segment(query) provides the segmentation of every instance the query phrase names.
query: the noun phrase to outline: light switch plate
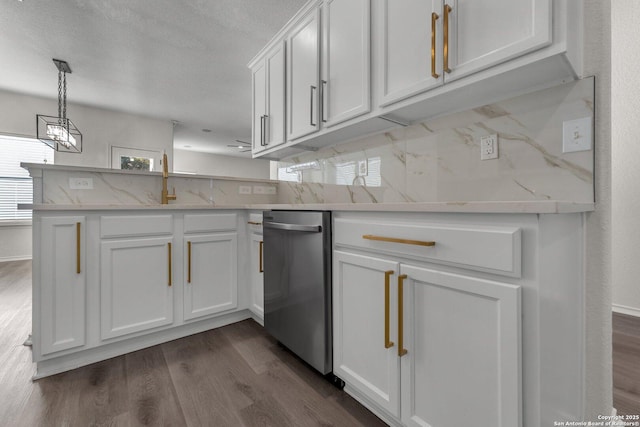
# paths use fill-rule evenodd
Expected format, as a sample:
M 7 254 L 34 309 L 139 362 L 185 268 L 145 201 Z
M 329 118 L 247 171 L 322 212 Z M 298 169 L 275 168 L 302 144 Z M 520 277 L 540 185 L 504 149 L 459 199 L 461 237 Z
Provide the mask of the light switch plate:
M 480 138 L 481 160 L 489 160 L 498 158 L 498 134 L 493 134 L 491 135 L 487 135 Z
M 277 192 L 276 187 L 272 186 L 266 186 L 265 189 L 265 194 L 271 195 L 275 195 Z
M 254 186 L 253 189 L 253 193 L 256 194 L 265 194 L 265 187 L 261 186 Z
M 563 122 L 563 153 L 565 153 L 591 150 L 592 144 L 592 121 L 591 116 Z
M 69 179 L 69 188 L 72 189 L 88 190 L 93 189 L 93 178 L 71 177 Z
M 248 195 L 252 194 L 252 190 L 251 186 L 239 186 L 239 194 L 244 195 Z

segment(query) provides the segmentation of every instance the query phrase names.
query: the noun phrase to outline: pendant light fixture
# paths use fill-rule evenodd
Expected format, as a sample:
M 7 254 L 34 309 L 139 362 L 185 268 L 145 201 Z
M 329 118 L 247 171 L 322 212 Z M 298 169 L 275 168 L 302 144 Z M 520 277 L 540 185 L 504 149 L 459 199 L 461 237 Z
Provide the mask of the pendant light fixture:
M 70 119 L 67 118 L 66 107 L 67 90 L 66 85 L 66 73 L 71 74 L 71 70 L 67 62 L 62 60 L 52 59 L 58 70 L 58 116 L 36 115 L 37 127 L 37 139 L 59 152 L 82 153 L 82 135 Z

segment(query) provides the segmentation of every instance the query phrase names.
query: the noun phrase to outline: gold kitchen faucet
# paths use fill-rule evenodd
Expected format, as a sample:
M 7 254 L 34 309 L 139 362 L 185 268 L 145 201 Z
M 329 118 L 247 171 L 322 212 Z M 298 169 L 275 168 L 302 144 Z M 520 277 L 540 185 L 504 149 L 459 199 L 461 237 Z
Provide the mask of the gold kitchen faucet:
M 163 156 L 162 164 L 163 166 L 162 180 L 162 184 L 161 203 L 167 205 L 169 200 L 176 200 L 177 197 L 175 193 L 175 186 L 173 190 L 173 194 L 169 194 L 167 186 L 168 180 L 168 162 L 166 152 Z

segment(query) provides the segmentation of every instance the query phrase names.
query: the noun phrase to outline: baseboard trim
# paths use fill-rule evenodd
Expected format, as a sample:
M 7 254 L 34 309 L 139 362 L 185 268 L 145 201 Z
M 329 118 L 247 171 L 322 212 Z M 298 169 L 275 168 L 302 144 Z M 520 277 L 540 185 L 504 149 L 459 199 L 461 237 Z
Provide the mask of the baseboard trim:
M 613 304 L 612 307 L 613 312 L 614 312 L 631 316 L 640 317 L 640 308 L 638 308 L 627 306 L 615 304 Z
M 0 257 L 0 263 L 5 262 L 16 261 L 31 260 L 33 256 L 29 255 L 22 255 L 20 256 Z

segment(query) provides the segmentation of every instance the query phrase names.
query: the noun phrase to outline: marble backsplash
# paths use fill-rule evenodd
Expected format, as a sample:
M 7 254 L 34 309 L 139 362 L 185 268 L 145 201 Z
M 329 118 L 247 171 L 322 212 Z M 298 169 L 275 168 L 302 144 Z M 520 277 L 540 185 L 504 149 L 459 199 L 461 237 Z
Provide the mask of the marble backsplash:
M 123 205 L 158 205 L 161 201 L 162 178 L 160 174 L 122 173 L 108 170 L 72 168 L 56 165 L 42 167 L 42 165 L 27 165 L 34 180 L 34 203 L 74 205 L 114 204 Z M 277 202 L 277 194 L 256 194 L 256 192 L 268 193 L 267 187 L 277 191 L 277 183 L 271 181 L 228 179 L 221 177 L 179 176 L 171 175 L 168 179 L 169 192 L 175 191 L 177 199 L 169 204 L 199 205 L 269 204 Z M 70 179 L 90 179 L 92 188 L 88 189 L 72 189 Z M 240 186 L 251 188 L 251 194 L 240 194 Z
M 461 112 L 428 120 L 392 131 L 293 157 L 278 163 L 278 179 L 288 181 L 279 183 L 277 203 L 301 204 L 308 203 L 354 203 L 508 201 L 546 200 L 584 202 L 594 202 L 593 178 L 594 150 L 563 153 L 563 121 L 589 117 L 593 121 L 594 80 L 590 78 L 564 84 Z M 497 133 L 499 141 L 499 159 L 480 161 L 480 137 Z

